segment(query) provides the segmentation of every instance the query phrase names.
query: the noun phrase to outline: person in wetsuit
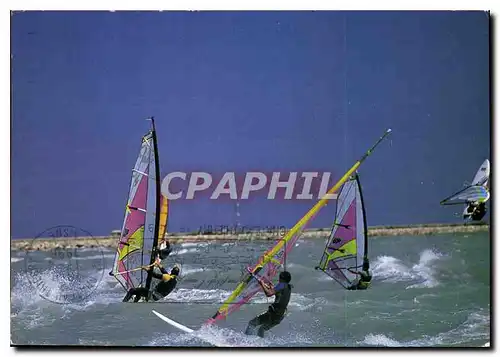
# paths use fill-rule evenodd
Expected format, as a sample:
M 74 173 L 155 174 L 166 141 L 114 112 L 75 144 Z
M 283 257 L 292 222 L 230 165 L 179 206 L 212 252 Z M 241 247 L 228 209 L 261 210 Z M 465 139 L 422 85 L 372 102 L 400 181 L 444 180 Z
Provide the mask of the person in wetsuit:
M 257 333 L 258 337 L 264 337 L 264 332 L 279 324 L 284 318 L 290 298 L 292 285 L 290 285 L 291 275 L 288 271 L 282 271 L 279 276 L 279 282 L 274 287 L 270 284 L 268 285 L 259 280 L 259 283 L 267 297 L 274 295 L 276 300 L 269 307 L 267 311 L 259 315 L 250 321 L 244 334 L 251 335 L 257 326 L 260 326 Z
M 471 220 L 478 221 L 482 219 L 485 216 L 486 212 L 486 203 L 484 202 L 479 203 L 475 202 L 471 202 L 467 208 L 467 214 L 469 215 L 464 215 L 463 219 L 471 218 Z
M 474 221 L 478 221 L 482 219 L 485 216 L 486 212 L 486 203 L 482 202 L 484 203 L 479 203 L 475 211 L 471 216 L 471 217 Z
M 161 280 L 156 286 L 150 296 L 148 289 L 144 287 L 130 288 L 123 300 L 123 302 L 128 302 L 135 294 L 134 302 L 138 302 L 142 296 L 148 300 L 152 297 L 155 302 L 165 297 L 171 293 L 176 286 L 177 282 L 177 278 L 180 272 L 179 266 L 174 266 L 169 274 L 160 264 L 159 267 L 161 274 L 156 272 L 153 270 L 151 273 L 154 278 Z M 150 266 L 148 267 L 143 267 L 144 270 L 148 270 L 153 268 Z
M 365 257 L 363 260 L 362 270 L 358 272 L 354 271 L 349 268 L 348 269 L 349 272 L 359 275 L 359 278 L 357 282 L 356 282 L 347 289 L 350 290 L 365 290 L 370 286 L 372 278 L 372 276 L 369 270 L 369 262 L 368 258 Z

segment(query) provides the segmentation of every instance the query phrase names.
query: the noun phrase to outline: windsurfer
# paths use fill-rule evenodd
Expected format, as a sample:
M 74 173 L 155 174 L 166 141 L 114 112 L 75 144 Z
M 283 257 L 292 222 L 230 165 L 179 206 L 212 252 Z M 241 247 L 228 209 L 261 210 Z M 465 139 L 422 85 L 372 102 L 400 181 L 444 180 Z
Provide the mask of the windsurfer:
M 150 293 L 147 288 L 143 287 L 134 288 L 130 288 L 123 300 L 123 302 L 128 302 L 135 294 L 134 302 L 138 302 L 141 297 L 148 298 L 152 297 L 155 302 L 165 297 L 171 293 L 177 284 L 177 278 L 180 272 L 180 268 L 176 265 L 172 268 L 170 273 L 167 272 L 166 269 L 157 263 L 154 264 L 161 270 L 161 274 L 154 271 L 155 270 L 151 271 L 152 276 L 157 279 L 161 280 L 156 286 L 154 290 Z M 150 266 L 148 267 L 143 267 L 144 270 L 149 270 L 153 268 Z
M 372 278 L 372 276 L 369 270 L 369 262 L 368 258 L 365 257 L 363 260 L 362 270 L 358 272 L 359 271 L 354 271 L 349 268 L 348 267 L 348 271 L 354 274 L 356 274 L 360 276 L 358 280 L 353 283 L 348 289 L 349 290 L 366 290 L 370 285 Z
M 267 311 L 259 315 L 250 321 L 245 332 L 247 335 L 252 334 L 256 327 L 260 326 L 257 333 L 257 336 L 264 337 L 264 332 L 279 324 L 283 319 L 285 315 L 290 298 L 292 285 L 290 284 L 291 278 L 291 274 L 287 271 L 282 271 L 279 276 L 279 282 L 274 287 L 260 280 L 258 281 L 267 297 L 275 295 L 275 300 L 273 304 L 270 305 Z
M 477 221 L 481 220 L 485 215 L 486 213 L 486 209 L 484 201 L 480 203 L 476 202 L 472 202 L 468 205 L 467 210 L 467 215 L 464 215 L 464 219 L 470 217 L 472 220 Z

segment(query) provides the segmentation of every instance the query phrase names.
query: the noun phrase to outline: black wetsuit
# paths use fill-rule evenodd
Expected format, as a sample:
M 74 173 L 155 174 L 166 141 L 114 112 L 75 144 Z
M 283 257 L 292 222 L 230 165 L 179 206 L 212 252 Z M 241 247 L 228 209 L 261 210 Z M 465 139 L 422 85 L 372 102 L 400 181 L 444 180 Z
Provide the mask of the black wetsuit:
M 363 271 L 363 269 L 360 273 L 360 277 L 359 281 L 355 284 L 349 287 L 348 290 L 364 290 L 368 288 L 371 282 L 372 278 L 372 277 L 369 271 Z
M 149 290 L 144 287 L 135 288 L 131 288 L 127 293 L 122 302 L 128 302 L 131 297 L 135 295 L 134 302 L 138 302 L 142 296 L 148 299 L 148 301 L 151 296 L 155 302 L 167 296 L 175 287 L 177 283 L 177 277 L 173 274 L 173 278 L 167 281 L 161 280 L 149 297 Z M 157 279 L 162 279 L 163 275 L 169 273 L 161 266 L 161 274 L 153 271 L 152 276 Z
M 275 294 L 275 301 L 269 307 L 267 311 L 259 315 L 250 321 L 245 332 L 247 334 L 251 334 L 255 327 L 260 326 L 257 335 L 264 338 L 264 332 L 279 324 L 284 318 L 291 295 L 291 291 L 292 285 L 280 281 L 274 288 Z
M 485 215 L 486 213 L 486 208 L 484 203 L 482 203 L 478 205 L 476 209 L 472 211 L 471 218 L 472 220 L 477 221 L 481 220 Z

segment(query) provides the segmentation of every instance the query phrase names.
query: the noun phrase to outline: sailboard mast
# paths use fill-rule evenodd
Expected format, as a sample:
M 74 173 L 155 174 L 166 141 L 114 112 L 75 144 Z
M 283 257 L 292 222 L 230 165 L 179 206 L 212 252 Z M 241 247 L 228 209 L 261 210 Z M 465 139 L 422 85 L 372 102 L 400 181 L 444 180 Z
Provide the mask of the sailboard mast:
M 293 242 L 297 240 L 305 226 L 329 200 L 330 195 L 334 193 L 341 187 L 391 131 L 389 128 L 378 140 L 343 176 L 286 234 L 284 238 L 280 239 L 275 246 L 266 252 L 260 258 L 257 263 L 246 275 L 233 292 L 219 309 L 206 323 L 211 324 L 218 320 L 224 319 L 230 313 L 238 309 L 242 305 L 250 300 L 260 289 L 259 285 L 256 283 L 256 279 L 260 279 L 271 280 L 277 273 L 277 269 L 282 266 L 285 256 L 293 247 Z M 281 249 L 288 243 L 288 251 Z
M 149 118 L 152 123 L 152 135 L 154 156 L 155 168 L 155 174 L 156 196 L 154 232 L 153 238 L 153 242 L 149 264 L 153 264 L 155 260 L 156 250 L 158 244 L 160 223 L 161 199 L 160 169 L 159 164 L 159 157 L 158 150 L 157 137 L 155 127 L 154 117 Z M 151 285 L 152 277 L 152 270 L 148 270 L 147 278 L 145 287 L 149 290 Z
M 366 217 L 366 210 L 363 196 L 362 187 L 360 182 L 358 173 L 356 173 L 355 176 L 356 181 L 358 186 L 359 192 L 360 201 L 362 209 L 361 209 L 363 217 L 363 221 L 364 243 L 364 253 L 363 257 L 368 259 L 368 229 Z

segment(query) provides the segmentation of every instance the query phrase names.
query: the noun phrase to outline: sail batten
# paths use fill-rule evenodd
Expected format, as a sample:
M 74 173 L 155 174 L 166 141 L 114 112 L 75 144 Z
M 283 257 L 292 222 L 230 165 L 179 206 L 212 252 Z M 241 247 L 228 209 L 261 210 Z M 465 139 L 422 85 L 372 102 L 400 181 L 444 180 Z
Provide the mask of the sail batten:
M 149 176 L 147 173 L 139 171 L 135 169 L 133 169 L 133 172 L 135 172 L 147 177 Z

